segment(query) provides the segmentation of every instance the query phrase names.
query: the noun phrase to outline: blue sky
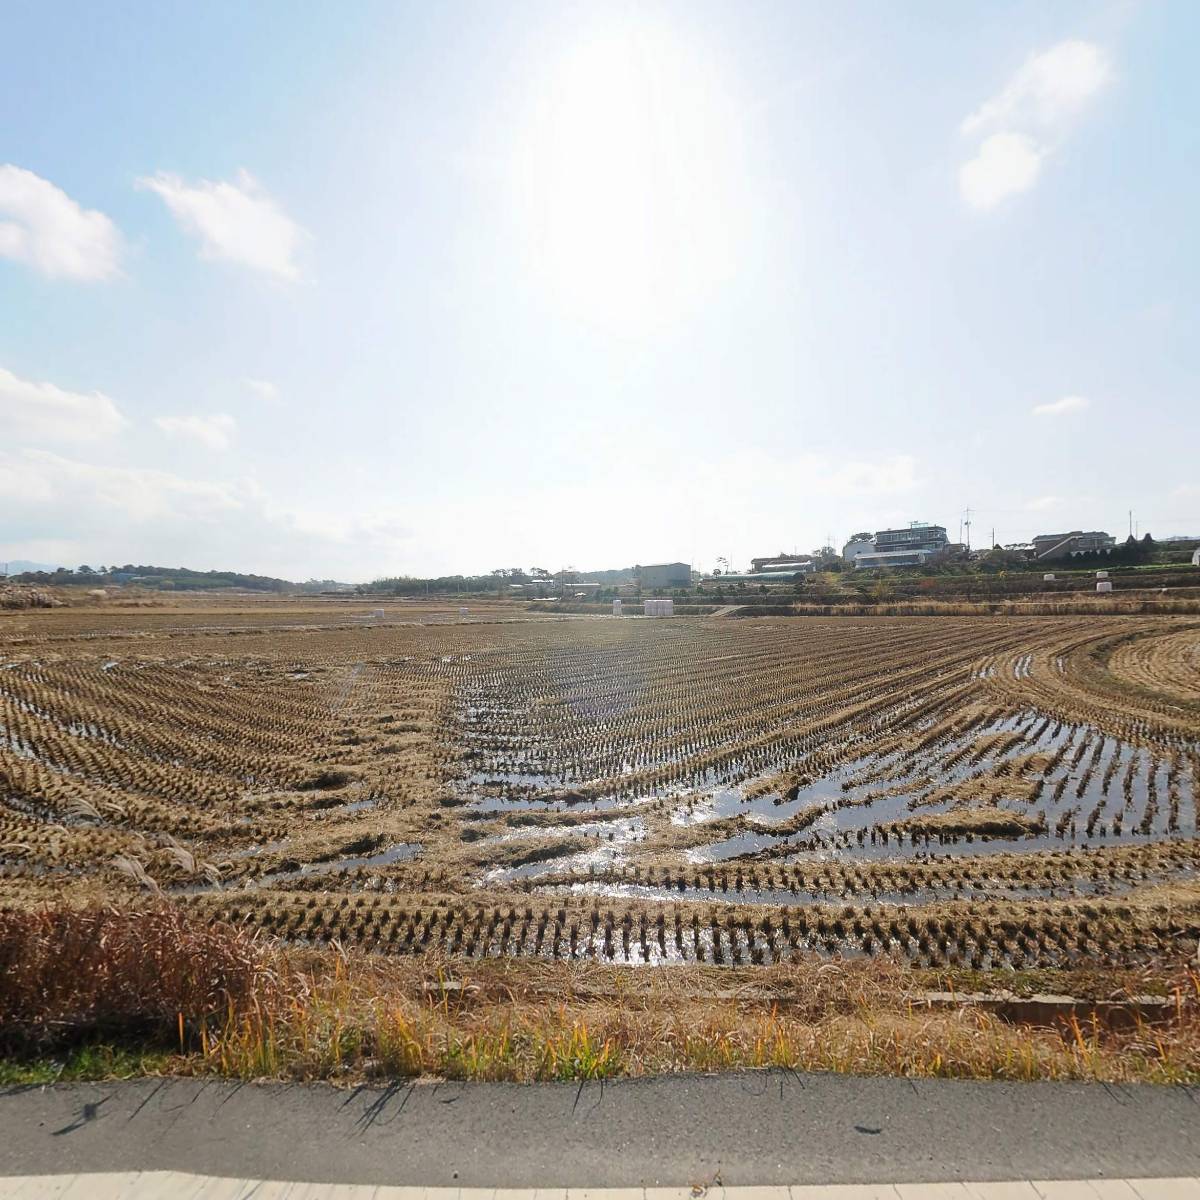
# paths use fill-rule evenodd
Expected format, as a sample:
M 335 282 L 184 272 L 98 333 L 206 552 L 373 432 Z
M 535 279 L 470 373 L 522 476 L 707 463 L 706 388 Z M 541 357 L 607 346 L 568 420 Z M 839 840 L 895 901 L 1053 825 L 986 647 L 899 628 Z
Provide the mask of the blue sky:
M 685 558 L 704 568 L 920 518 L 957 528 L 970 505 L 976 543 L 1080 527 L 1125 532 L 1130 507 L 1143 533 L 1200 533 L 1198 288 L 1200 183 L 1200 8 L 1190 3 L 792 4 L 73 4 L 8 0 L 0 91 L 0 557 L 88 563 L 137 561 L 352 579 L 521 565 L 599 567 Z

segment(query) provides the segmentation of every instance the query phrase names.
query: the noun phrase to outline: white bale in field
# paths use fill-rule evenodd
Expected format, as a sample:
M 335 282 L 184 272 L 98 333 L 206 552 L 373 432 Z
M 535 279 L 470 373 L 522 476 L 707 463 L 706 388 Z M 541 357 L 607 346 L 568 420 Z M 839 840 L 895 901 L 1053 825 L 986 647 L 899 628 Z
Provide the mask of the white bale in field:
M 1111 581 L 1101 580 L 1096 583 L 1096 593 L 1110 593 L 1113 589 L 1113 585 Z
M 383 619 L 385 615 L 385 610 L 381 609 L 374 609 L 372 615 L 374 619 Z
M 612 615 L 617 617 L 622 616 L 622 601 L 619 597 L 612 601 Z
M 1096 579 L 1108 579 L 1108 570 L 1097 570 L 1096 573 Z
M 661 615 L 670 617 L 674 615 L 673 605 L 674 603 L 673 598 L 666 598 L 661 601 L 662 607 Z
M 1056 577 L 1054 573 L 1044 573 L 1043 576 L 1043 582 L 1054 582 Z

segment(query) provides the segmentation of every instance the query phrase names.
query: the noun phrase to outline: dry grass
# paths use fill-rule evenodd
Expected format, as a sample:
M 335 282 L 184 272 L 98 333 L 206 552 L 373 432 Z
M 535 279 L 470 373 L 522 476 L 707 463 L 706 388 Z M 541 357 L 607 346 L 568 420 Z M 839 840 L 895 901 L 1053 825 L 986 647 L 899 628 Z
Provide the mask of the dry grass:
M 151 1036 L 178 1029 L 181 1013 L 187 1022 L 198 1025 L 233 1012 L 269 1011 L 279 1004 L 281 982 L 276 957 L 263 939 L 247 931 L 194 920 L 170 904 L 158 904 L 124 912 L 108 907 L 0 911 L 0 1047 L 47 1044 L 65 1035 L 143 1033 Z
M 1018 837 L 1043 830 L 1045 826 L 1044 818 L 1040 814 L 1033 816 L 1023 813 L 990 808 L 965 807 L 894 823 L 890 828 L 900 834 L 924 834 L 967 835 L 983 837 Z
M 495 960 L 469 963 L 440 956 L 387 959 L 340 951 L 284 951 L 229 926 L 191 924 L 167 904 L 121 913 L 108 908 L 4 915 L 0 922 L 0 1039 L 10 1053 L 122 1032 L 143 1050 L 171 1051 L 157 1069 L 243 1078 L 336 1079 L 427 1076 L 517 1080 L 601 1078 L 615 1075 L 763 1067 L 918 1076 L 1200 1081 L 1200 976 L 1183 968 L 1163 975 L 1155 985 L 1176 997 L 1168 1024 L 1107 1031 L 1099 1022 L 1069 1021 L 1057 1030 L 1014 1026 L 973 1007 L 935 1011 L 921 1005 L 916 973 L 884 961 L 818 961 L 742 972 L 693 967 L 640 971 L 594 965 Z M 1145 975 L 1122 981 L 1130 992 L 1150 987 Z
M 1044 600 L 900 600 L 873 604 L 852 602 L 831 604 L 800 602 L 785 607 L 786 612 L 796 616 L 996 616 L 1149 615 L 1200 615 L 1200 600 L 1193 598 L 1167 598 L 1142 592 L 1134 595 L 1081 596 L 1068 599 Z M 735 616 L 782 615 L 777 608 L 768 614 L 748 605 L 736 611 Z

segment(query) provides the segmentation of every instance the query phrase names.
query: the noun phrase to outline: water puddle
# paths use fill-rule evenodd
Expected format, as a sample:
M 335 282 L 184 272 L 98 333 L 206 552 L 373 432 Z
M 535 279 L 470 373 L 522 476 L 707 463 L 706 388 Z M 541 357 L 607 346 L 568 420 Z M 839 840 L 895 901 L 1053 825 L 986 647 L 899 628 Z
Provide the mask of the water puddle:
M 246 880 L 243 886 L 248 888 L 273 885 L 277 883 L 329 874 L 339 874 L 362 868 L 384 866 L 413 859 L 423 850 L 421 843 L 396 843 L 381 850 L 364 855 L 342 857 L 326 861 L 301 864 L 298 868 L 271 872 L 252 880 Z

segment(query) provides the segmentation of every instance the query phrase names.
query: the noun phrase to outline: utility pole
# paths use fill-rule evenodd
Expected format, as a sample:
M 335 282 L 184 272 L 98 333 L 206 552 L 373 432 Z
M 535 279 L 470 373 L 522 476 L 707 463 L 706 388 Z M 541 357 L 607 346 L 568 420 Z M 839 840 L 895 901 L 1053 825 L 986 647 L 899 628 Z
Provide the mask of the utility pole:
M 969 553 L 971 547 L 970 546 L 971 508 L 968 506 L 965 511 L 964 516 L 964 522 L 966 534 L 966 548 Z

